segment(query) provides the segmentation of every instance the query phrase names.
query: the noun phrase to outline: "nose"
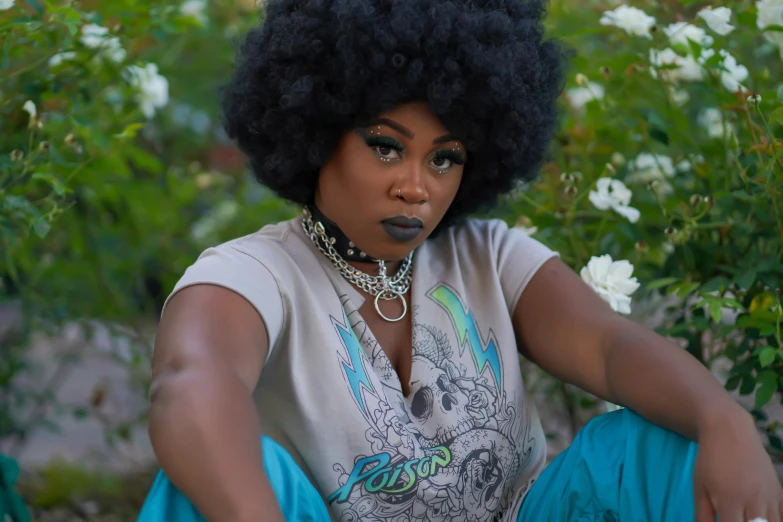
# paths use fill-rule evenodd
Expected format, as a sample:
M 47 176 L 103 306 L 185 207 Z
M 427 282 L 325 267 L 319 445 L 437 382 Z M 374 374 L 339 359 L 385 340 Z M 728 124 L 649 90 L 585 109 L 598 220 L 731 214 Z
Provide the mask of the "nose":
M 403 201 L 410 204 L 425 204 L 429 199 L 429 195 L 424 185 L 423 174 L 420 167 L 414 166 L 407 171 L 405 176 L 397 181 L 392 188 L 392 197 Z

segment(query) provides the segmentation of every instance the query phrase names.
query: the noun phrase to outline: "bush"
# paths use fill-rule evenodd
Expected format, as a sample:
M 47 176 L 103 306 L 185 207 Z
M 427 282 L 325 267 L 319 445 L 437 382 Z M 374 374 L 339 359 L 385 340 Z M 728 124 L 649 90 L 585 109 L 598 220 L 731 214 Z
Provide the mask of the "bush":
M 553 159 L 536 185 L 508 199 L 505 214 L 517 223 L 557 250 L 620 313 L 630 312 L 630 294 L 641 284 L 637 296 L 658 303 L 662 334 L 681 340 L 686 350 L 710 367 L 718 360 L 730 363 L 726 387 L 754 397 L 759 421 L 766 419 L 760 410 L 783 388 L 783 347 L 780 291 L 783 280 L 783 105 L 783 26 L 783 4 L 777 0 L 762 0 L 755 3 L 735 2 L 713 7 L 691 1 L 634 3 L 639 7 L 608 5 L 602 2 L 557 2 L 551 12 L 552 31 L 576 50 L 571 80 L 564 97 L 564 124 L 555 144 Z M 774 424 L 769 426 L 771 447 L 778 453 L 783 449 Z

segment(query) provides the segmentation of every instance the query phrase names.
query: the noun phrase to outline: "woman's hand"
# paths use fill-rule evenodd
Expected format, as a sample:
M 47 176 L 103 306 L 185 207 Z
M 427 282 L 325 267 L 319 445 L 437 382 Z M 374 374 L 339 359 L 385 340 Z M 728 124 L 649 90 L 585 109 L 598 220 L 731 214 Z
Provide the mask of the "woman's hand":
M 716 522 L 716 515 L 722 522 L 748 522 L 758 519 L 774 522 L 783 522 L 783 490 L 770 458 L 764 448 L 758 433 L 751 419 L 744 413 L 729 420 L 723 419 L 702 430 L 699 437 L 699 449 L 694 471 L 694 486 L 696 513 L 696 522 Z

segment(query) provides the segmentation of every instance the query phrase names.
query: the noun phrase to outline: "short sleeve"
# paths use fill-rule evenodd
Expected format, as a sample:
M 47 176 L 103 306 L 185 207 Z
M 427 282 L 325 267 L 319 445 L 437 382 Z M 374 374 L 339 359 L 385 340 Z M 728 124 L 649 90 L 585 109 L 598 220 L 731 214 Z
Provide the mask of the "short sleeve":
M 265 324 L 269 339 L 270 353 L 283 328 L 284 310 L 280 288 L 277 279 L 266 265 L 254 256 L 230 244 L 224 244 L 204 251 L 193 265 L 188 268 L 166 300 L 163 308 L 177 292 L 192 285 L 209 284 L 220 286 L 231 290 L 245 298 L 258 312 Z
M 517 303 L 524 290 L 537 271 L 545 262 L 559 254 L 533 238 L 523 231 L 516 228 L 509 228 L 507 224 L 500 220 L 492 220 L 490 225 L 492 237 L 492 244 L 495 249 L 495 256 L 500 282 L 509 313 L 513 313 Z

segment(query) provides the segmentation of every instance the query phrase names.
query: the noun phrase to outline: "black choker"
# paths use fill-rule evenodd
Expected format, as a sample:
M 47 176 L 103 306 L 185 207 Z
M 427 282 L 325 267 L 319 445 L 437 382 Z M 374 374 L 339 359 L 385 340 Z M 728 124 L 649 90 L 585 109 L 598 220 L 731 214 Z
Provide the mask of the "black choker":
M 310 211 L 314 223 L 321 222 L 333 246 L 340 256 L 346 261 L 363 262 L 376 262 L 378 261 L 362 251 L 352 242 L 348 238 L 342 231 L 337 224 L 326 218 L 320 210 L 313 203 L 305 207 Z

